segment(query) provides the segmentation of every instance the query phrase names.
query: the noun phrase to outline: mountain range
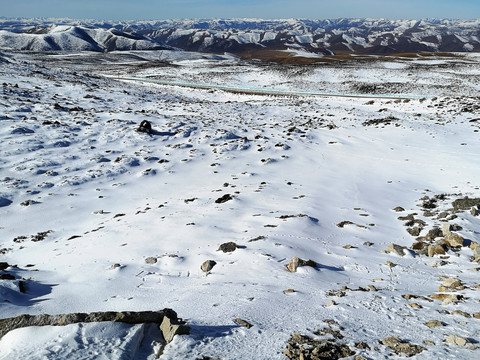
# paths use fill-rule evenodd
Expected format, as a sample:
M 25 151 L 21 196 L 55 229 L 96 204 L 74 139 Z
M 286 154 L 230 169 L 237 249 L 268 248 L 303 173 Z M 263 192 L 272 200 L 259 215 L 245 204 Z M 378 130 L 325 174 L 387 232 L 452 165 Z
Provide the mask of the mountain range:
M 12 19 L 0 18 L 0 49 L 40 51 L 63 50 L 87 50 L 91 51 L 140 50 L 177 48 L 190 51 L 221 53 L 226 52 L 240 54 L 268 49 L 275 50 L 297 49 L 311 53 L 329 55 L 345 53 L 356 54 L 383 54 L 421 52 L 480 52 L 480 19 L 472 20 L 425 19 L 419 20 L 355 19 L 315 20 L 290 19 L 280 20 L 245 19 L 218 19 L 139 21 L 122 21 L 114 22 L 91 20 L 53 19 Z

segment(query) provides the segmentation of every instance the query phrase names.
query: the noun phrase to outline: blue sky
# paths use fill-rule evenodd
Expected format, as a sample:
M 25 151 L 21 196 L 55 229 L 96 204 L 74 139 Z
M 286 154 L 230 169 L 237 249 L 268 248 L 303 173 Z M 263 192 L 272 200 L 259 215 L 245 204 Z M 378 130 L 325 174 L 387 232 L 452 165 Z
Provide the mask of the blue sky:
M 480 18 L 480 0 L 275 0 L 138 0 L 134 1 L 130 0 L 0 0 L 0 16 L 7 17 L 62 17 L 118 20 L 137 19 L 151 20 L 156 19 L 205 18 L 225 18 L 242 17 L 271 19 L 276 18 L 299 18 L 320 19 L 350 17 L 365 17 L 397 19 L 441 18 L 462 19 L 471 19 Z

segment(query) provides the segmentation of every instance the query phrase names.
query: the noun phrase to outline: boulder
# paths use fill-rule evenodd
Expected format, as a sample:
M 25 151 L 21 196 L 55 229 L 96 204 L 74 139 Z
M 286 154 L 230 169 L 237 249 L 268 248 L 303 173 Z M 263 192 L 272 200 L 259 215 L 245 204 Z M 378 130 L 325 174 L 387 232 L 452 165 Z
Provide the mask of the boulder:
M 293 257 L 290 261 L 288 265 L 287 264 L 287 269 L 291 272 L 296 272 L 298 268 L 298 267 L 307 266 L 314 267 L 314 268 L 318 265 L 312 260 L 304 260 L 300 258 L 296 257 Z
M 190 327 L 186 326 L 184 322 L 177 318 L 164 317 L 160 325 L 160 329 L 162 332 L 164 339 L 169 344 L 173 339 L 175 335 L 188 335 L 190 332 Z
M 428 257 L 432 257 L 436 255 L 445 255 L 446 253 L 442 245 L 428 245 L 427 252 Z
M 202 271 L 207 272 L 211 271 L 216 264 L 217 263 L 213 260 L 206 260 L 206 261 L 202 263 L 201 268 Z
M 217 251 L 222 251 L 225 253 L 231 252 L 235 251 L 238 247 L 236 243 L 232 242 L 228 242 L 220 245 Z
M 387 247 L 385 251 L 385 252 L 389 253 L 393 253 L 398 255 L 400 256 L 404 256 L 406 247 L 402 246 L 392 243 L 390 243 Z
M 454 335 L 450 335 L 445 339 L 445 343 L 451 343 L 460 346 L 464 346 L 466 345 L 468 341 L 467 339 L 460 336 Z
M 431 320 L 427 322 L 423 325 L 427 325 L 426 326 L 431 328 L 433 327 L 437 327 L 444 326 L 446 325 L 442 322 L 437 320 Z
M 456 248 L 464 246 L 464 238 L 461 236 L 455 233 L 451 233 L 446 236 L 445 237 L 445 242 L 451 247 Z

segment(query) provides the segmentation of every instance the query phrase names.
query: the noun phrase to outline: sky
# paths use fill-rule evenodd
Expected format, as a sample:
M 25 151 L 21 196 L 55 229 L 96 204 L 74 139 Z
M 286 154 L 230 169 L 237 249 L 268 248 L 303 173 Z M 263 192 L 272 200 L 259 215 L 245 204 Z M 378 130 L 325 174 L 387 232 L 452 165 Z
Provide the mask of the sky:
M 366 17 L 375 18 L 400 19 L 438 18 L 461 19 L 473 19 L 480 18 L 480 0 L 275 0 L 140 0 L 0 0 L 0 17 L 67 17 L 75 19 L 136 20 L 199 18 L 262 18 L 267 19 L 282 18 L 330 19 Z

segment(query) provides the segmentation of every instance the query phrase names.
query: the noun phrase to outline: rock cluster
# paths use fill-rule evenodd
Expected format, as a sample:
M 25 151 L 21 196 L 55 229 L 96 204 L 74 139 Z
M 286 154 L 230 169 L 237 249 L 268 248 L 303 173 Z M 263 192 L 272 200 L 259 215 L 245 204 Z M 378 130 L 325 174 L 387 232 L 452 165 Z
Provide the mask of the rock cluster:
M 419 345 L 412 344 L 408 342 L 404 341 L 399 338 L 395 336 L 391 336 L 384 339 L 380 341 L 380 343 L 390 348 L 398 355 L 404 355 L 410 357 L 420 353 L 426 349 Z
M 332 360 L 339 359 L 354 355 L 355 351 L 351 350 L 346 344 L 339 344 L 331 340 L 315 340 L 307 336 L 295 333 L 291 336 L 284 353 L 289 359 L 296 360 L 325 360 L 327 359 Z

